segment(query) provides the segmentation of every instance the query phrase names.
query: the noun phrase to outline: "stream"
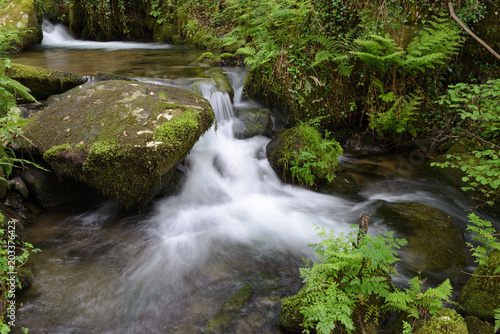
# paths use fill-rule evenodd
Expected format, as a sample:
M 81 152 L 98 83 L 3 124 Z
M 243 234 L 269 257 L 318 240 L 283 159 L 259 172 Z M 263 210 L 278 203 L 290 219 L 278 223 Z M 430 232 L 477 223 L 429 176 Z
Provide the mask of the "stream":
M 284 333 L 277 324 L 281 298 L 295 293 L 302 287 L 298 268 L 304 265 L 303 257 L 313 257 L 313 251 L 307 245 L 318 241 L 314 224 L 347 232 L 351 224 L 357 224 L 362 213 L 373 214 L 381 202 L 415 201 L 443 209 L 465 233 L 467 202 L 460 192 L 443 184 L 425 168 L 424 157 L 415 152 L 385 154 L 360 150 L 347 150 L 341 160 L 346 170 L 361 179 L 362 191 L 354 198 L 344 198 L 315 192 L 282 183 L 265 159 L 265 148 L 270 138 L 259 136 L 244 140 L 236 139 L 233 133 L 233 109 L 255 106 L 242 93 L 245 71 L 240 68 L 224 68 L 235 91 L 234 103 L 211 85 L 200 89 L 216 111 L 219 127 L 207 131 L 194 146 L 188 157 L 189 164 L 181 167 L 185 175 L 182 187 L 176 195 L 159 199 L 141 212 L 127 212 L 115 203 L 96 194 L 67 205 L 48 210 L 26 229 L 26 240 L 43 251 L 32 256 L 35 276 L 34 284 L 19 296 L 17 327 L 28 327 L 31 333 L 203 333 L 207 322 L 216 315 L 223 303 L 244 285 L 253 285 L 254 294 L 243 315 L 234 321 L 231 333 Z M 197 84 L 201 68 L 189 65 L 204 51 L 167 45 L 118 42 L 90 42 L 73 40 L 62 27 L 45 25 L 42 45 L 12 57 L 13 62 L 87 75 L 100 71 L 134 77 L 140 80 L 190 89 Z M 456 296 L 469 277 L 456 268 L 442 272 L 428 273 L 430 284 L 438 284 L 450 277 Z M 399 276 L 393 279 L 402 285 L 417 274 L 401 262 L 398 266 Z M 379 218 L 370 221 L 369 234 L 387 233 L 392 228 Z

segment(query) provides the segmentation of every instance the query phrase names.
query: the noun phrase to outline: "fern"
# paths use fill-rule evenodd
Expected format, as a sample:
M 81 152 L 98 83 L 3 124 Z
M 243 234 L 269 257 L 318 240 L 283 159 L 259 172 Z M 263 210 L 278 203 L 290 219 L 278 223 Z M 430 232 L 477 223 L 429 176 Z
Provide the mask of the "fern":
M 319 45 L 325 49 L 316 53 L 315 60 L 311 65 L 313 67 L 317 66 L 322 63 L 329 61 L 335 62 L 338 66 L 339 73 L 344 76 L 349 77 L 353 69 L 354 65 L 349 65 L 349 61 L 353 58 L 353 54 L 351 52 L 355 51 L 357 46 L 353 43 L 354 37 L 358 32 L 354 29 L 345 35 L 338 38 L 338 39 L 321 35 L 316 37 L 315 40 Z
M 405 53 L 395 43 L 393 39 L 387 36 L 371 35 L 369 40 L 363 39 L 357 39 L 353 41 L 366 51 L 360 52 L 351 52 L 376 71 L 383 72 L 387 71 L 394 63 L 398 64 L 402 64 L 402 55 Z
M 390 292 L 386 298 L 384 308 L 388 310 L 408 312 L 409 316 L 418 319 L 426 319 L 435 315 L 440 309 L 442 307 L 443 301 L 447 301 L 451 297 L 452 289 L 449 279 L 446 280 L 436 288 L 429 288 L 423 292 L 424 279 L 423 281 L 420 277 L 415 277 L 410 280 L 410 288 L 403 291 Z
M 405 59 L 402 64 L 408 72 L 412 73 L 417 70 L 425 72 L 426 68 L 434 69 L 436 64 L 443 64 L 445 59 L 449 58 L 452 54 L 456 52 L 461 44 L 459 31 L 445 18 L 435 17 L 436 22 L 430 21 L 431 27 L 424 28 L 420 35 L 416 36 L 407 46 Z
M 306 328 L 305 332 L 309 333 L 308 328 L 314 328 L 318 333 L 329 334 L 337 327 L 351 332 L 355 328 L 351 317 L 354 308 L 360 300 L 365 300 L 372 296 L 386 297 L 389 293 L 389 274 L 393 269 L 392 265 L 398 260 L 396 250 L 407 242 L 403 239 L 394 239 L 392 232 L 375 237 L 367 234 L 357 243 L 358 230 L 346 234 L 342 232 L 336 235 L 334 230 L 327 231 L 324 227 L 316 227 L 319 231 L 318 236 L 326 238 L 319 243 L 312 245 L 320 262 L 315 262 L 311 267 L 301 268 L 300 272 L 306 284 L 306 302 L 300 311 L 304 316 L 303 328 Z M 372 310 L 375 315 L 381 312 Z

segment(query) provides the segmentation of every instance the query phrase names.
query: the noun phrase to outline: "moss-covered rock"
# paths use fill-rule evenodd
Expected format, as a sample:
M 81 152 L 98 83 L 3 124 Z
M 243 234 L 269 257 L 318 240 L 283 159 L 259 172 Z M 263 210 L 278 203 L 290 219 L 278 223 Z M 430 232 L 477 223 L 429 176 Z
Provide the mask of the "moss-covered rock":
M 29 267 L 20 267 L 17 272 L 17 276 L 21 285 L 21 289 L 25 289 L 32 285 L 33 283 L 34 277 L 32 269 Z
M 331 193 L 343 196 L 351 196 L 356 194 L 360 191 L 361 187 L 359 182 L 357 178 L 353 175 L 348 173 L 343 172 L 336 175 L 335 179 L 331 183 L 325 182 L 320 187 L 325 190 L 329 193 Z
M 167 186 L 176 166 L 186 155 L 201 135 L 211 127 L 215 117 L 209 102 L 201 96 L 183 89 L 146 83 L 125 81 L 106 81 L 81 86 L 47 100 L 47 108 L 35 115 L 32 122 L 26 125 L 23 129 L 31 143 L 21 142 L 22 146 L 36 154 L 41 154 L 54 171 L 60 175 L 81 181 L 128 208 L 140 208 L 146 205 Z
M 414 334 L 468 334 L 467 326 L 463 318 L 454 310 L 446 308 L 442 308 L 435 316 L 428 320 L 424 324 L 418 323 L 415 327 L 413 331 Z
M 500 266 L 500 251 L 496 250 L 487 257 L 485 263 L 478 266 L 474 273 L 462 290 L 458 300 L 460 305 L 468 315 L 474 316 L 482 320 L 491 321 L 494 319 L 494 310 L 500 308 L 500 280 L 495 272 Z
M 250 109 L 240 109 L 235 112 L 235 117 L 239 120 L 233 124 L 233 130 L 236 138 L 244 139 L 259 135 L 270 137 L 272 136 L 273 125 L 272 118 L 270 112 L 267 108 L 254 108 Z
M 278 320 L 280 326 L 286 330 L 300 333 L 303 329 L 301 325 L 303 323 L 304 317 L 300 310 L 305 304 L 306 289 L 302 288 L 297 295 L 290 296 L 283 299 L 281 309 Z
M 424 270 L 433 271 L 466 266 L 468 259 L 468 252 L 462 231 L 457 227 L 453 221 L 444 211 L 424 204 L 413 202 L 400 202 L 402 203 L 391 204 L 387 203 L 377 210 L 377 215 L 399 232 L 408 240 L 408 244 L 402 248 L 403 260 L 407 265 L 415 270 Z
M 494 327 L 486 322 L 482 321 L 476 317 L 472 316 L 466 316 L 464 319 L 466 323 L 468 331 L 469 334 L 495 334 Z
M 96 72 L 93 76 L 95 82 L 107 81 L 112 80 L 118 80 L 133 81 L 137 81 L 137 80 L 130 78 L 126 76 L 108 73 L 102 72 Z
M 231 297 L 227 300 L 221 308 L 216 316 L 207 323 L 206 328 L 206 333 L 227 333 L 232 321 L 242 315 L 243 309 L 248 303 L 253 295 L 254 289 L 251 285 L 246 285 L 241 288 Z
M 219 68 L 212 68 L 203 71 L 199 76 L 206 78 L 206 80 L 197 80 L 193 85 L 191 89 L 197 93 L 206 96 L 206 95 L 202 93 L 209 89 L 211 94 L 220 93 L 224 94 L 228 94 L 232 101 L 234 97 L 234 91 L 230 83 L 226 74 Z
M 11 64 L 11 68 L 7 70 L 5 74 L 9 77 L 19 82 L 30 89 L 30 93 L 37 99 L 42 100 L 47 98 L 52 95 L 59 94 L 71 89 L 88 81 L 85 77 L 70 73 L 54 70 L 50 70 L 19 64 Z
M 219 57 L 217 57 L 211 52 L 205 52 L 199 57 L 194 61 L 192 65 L 201 66 L 208 66 L 212 67 L 217 66 L 219 65 L 220 61 Z
M 0 27 L 7 27 L 19 31 L 20 37 L 19 44 L 14 46 L 22 50 L 23 50 L 41 42 L 43 36 L 41 27 L 42 19 L 41 12 L 38 7 L 38 1 L 34 0 L 24 0 L 18 1 L 9 0 L 0 2 L 0 9 L 2 14 L 0 16 Z
M 50 21 L 54 21 L 58 20 L 61 16 L 62 13 L 61 6 L 56 0 L 43 0 L 41 4 L 41 9 L 44 16 L 46 18 Z

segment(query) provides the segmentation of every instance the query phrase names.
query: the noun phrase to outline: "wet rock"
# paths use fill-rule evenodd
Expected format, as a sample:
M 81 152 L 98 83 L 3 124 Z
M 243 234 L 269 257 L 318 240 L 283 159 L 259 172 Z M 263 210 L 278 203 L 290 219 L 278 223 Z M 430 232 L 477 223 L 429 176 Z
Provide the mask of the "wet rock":
M 45 171 L 34 167 L 30 167 L 21 171 L 21 176 L 33 196 L 43 208 L 50 208 L 70 202 L 87 194 L 90 190 L 81 183 L 67 178 L 60 178 L 53 172 Z M 34 214 L 38 214 L 40 210 L 33 206 L 27 203 L 28 207 Z
M 471 277 L 460 293 L 458 300 L 459 304 L 467 315 L 474 316 L 482 320 L 493 321 L 494 317 L 495 309 L 500 308 L 500 280 L 495 272 L 500 266 L 500 251 L 495 249 L 487 258 L 485 263 L 478 266 L 474 273 L 475 275 Z
M 117 80 L 134 81 L 138 81 L 136 80 L 125 76 L 114 74 L 102 72 L 96 72 L 93 76 L 95 82 L 99 82 L 111 80 Z
M 14 179 L 9 180 L 9 185 L 15 190 L 20 194 L 21 194 L 24 199 L 27 199 L 29 196 L 29 191 L 26 185 L 22 179 L 23 178 L 18 177 L 12 178 Z
M 17 193 L 13 192 L 7 192 L 7 193 L 4 199 L 4 205 L 14 210 L 22 209 L 23 205 L 23 200 L 21 195 Z
M 493 326 L 473 316 L 466 316 L 464 319 L 466 323 L 468 331 L 469 334 L 493 334 L 495 333 L 494 328 Z
M 273 125 L 272 118 L 270 112 L 267 108 L 254 108 L 250 109 L 240 109 L 235 112 L 235 116 L 237 119 L 233 126 L 233 130 L 236 138 L 243 139 L 251 138 L 251 137 L 259 135 L 270 137 L 272 136 Z
M 17 277 L 21 286 L 21 290 L 27 288 L 33 284 L 34 277 L 32 269 L 28 267 L 19 267 L 17 271 Z
M 217 93 L 228 94 L 232 101 L 234 97 L 234 91 L 230 83 L 226 74 L 219 68 L 211 68 L 202 72 L 202 76 L 208 78 L 205 80 L 199 80 L 194 83 L 193 90 L 198 94 L 206 96 L 202 92 L 207 88 L 206 84 L 214 84 L 217 90 L 212 91 L 211 94 Z
M 38 0 L 25 0 L 23 1 L 10 1 L 2 2 L 2 13 L 0 16 L 0 27 L 6 26 L 19 32 L 20 36 L 20 42 L 16 47 L 21 50 L 23 50 L 41 42 L 43 36 L 41 27 L 42 19 L 41 13 L 38 9 Z
M 325 190 L 329 193 L 335 194 L 343 196 L 351 196 L 356 194 L 360 191 L 361 187 L 359 182 L 357 178 L 351 174 L 342 172 L 336 175 L 335 179 L 330 183 L 325 183 L 321 185 L 321 189 Z
M 148 83 L 113 80 L 83 85 L 47 100 L 47 108 L 37 113 L 23 129 L 30 142 L 20 141 L 23 148 L 35 154 L 40 154 L 57 174 L 80 181 L 99 191 L 106 196 L 122 204 L 127 208 L 141 208 L 150 203 L 155 196 L 161 194 L 175 172 L 176 167 L 184 158 L 202 134 L 211 127 L 215 117 L 209 102 L 197 94 L 180 88 L 157 85 Z
M 427 320 L 425 323 L 419 322 L 416 324 L 412 332 L 416 334 L 431 334 L 435 333 L 446 334 L 468 334 L 467 326 L 463 318 L 454 310 L 446 308 L 442 308 L 435 316 Z
M 11 64 L 11 67 L 4 72 L 9 77 L 19 82 L 30 89 L 30 92 L 36 99 L 41 100 L 47 99 L 49 96 L 62 93 L 86 82 L 87 80 L 85 77 L 70 73 L 60 71 L 44 69 L 20 64 Z
M 239 289 L 232 297 L 227 300 L 214 318 L 207 323 L 206 328 L 206 333 L 212 333 L 210 334 L 221 333 L 228 333 L 228 329 L 230 328 L 232 322 L 237 319 L 243 315 L 243 310 L 253 295 L 254 290 L 252 286 L 246 285 Z
M 413 202 L 402 202 L 394 204 L 385 203 L 382 207 L 378 209 L 377 213 L 385 222 L 389 224 L 404 236 L 408 240 L 408 244 L 402 248 L 402 260 L 415 270 L 420 270 L 435 271 L 458 267 L 466 267 L 468 259 L 468 251 L 463 234 L 453 221 L 444 211 L 424 204 Z

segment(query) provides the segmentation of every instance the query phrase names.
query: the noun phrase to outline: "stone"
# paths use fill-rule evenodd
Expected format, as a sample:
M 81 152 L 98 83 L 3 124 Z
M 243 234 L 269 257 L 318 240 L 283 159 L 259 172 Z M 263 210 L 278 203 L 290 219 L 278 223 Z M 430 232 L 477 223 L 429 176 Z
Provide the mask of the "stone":
M 376 216 L 381 218 L 405 238 L 409 243 L 401 249 L 400 254 L 402 260 L 408 266 L 414 270 L 437 271 L 452 268 L 463 268 L 468 264 L 469 256 L 463 233 L 456 225 L 450 217 L 442 210 L 424 204 L 413 202 L 404 202 L 392 204 L 384 202 L 382 206 L 377 210 Z
M 9 181 L 9 184 L 11 184 L 11 188 L 12 188 L 22 195 L 23 198 L 26 199 L 29 197 L 29 192 L 28 188 L 25 183 L 21 177 L 15 177 Z
M 412 333 L 417 334 L 432 334 L 436 333 L 443 334 L 468 334 L 467 326 L 464 320 L 455 310 L 446 308 L 442 308 L 438 313 L 431 318 L 427 320 L 424 324 L 417 324 L 412 332 Z
M 70 73 L 54 70 L 50 70 L 24 65 L 11 63 L 11 67 L 5 71 L 5 74 L 30 89 L 30 92 L 36 99 L 41 100 L 47 99 L 49 96 L 62 93 L 86 82 L 86 78 L 82 76 Z
M 22 208 L 23 206 L 23 200 L 20 194 L 13 192 L 7 192 L 3 202 L 5 206 L 6 206 L 14 210 L 18 210 Z
M 41 26 L 42 22 L 42 17 L 41 13 L 38 9 L 38 0 L 28 0 L 18 1 L 9 0 L 2 2 L 1 9 L 2 13 L 0 16 L 0 27 L 7 27 L 10 29 L 17 29 L 20 35 L 20 42 L 13 46 L 20 50 L 24 50 L 36 44 L 40 43 L 43 37 Z
M 149 204 L 155 196 L 162 194 L 175 172 L 176 167 L 185 157 L 202 134 L 212 126 L 215 116 L 208 101 L 195 93 L 179 88 L 140 82 L 114 80 L 83 85 L 47 100 L 47 108 L 34 115 L 29 123 L 23 129 L 30 142 L 21 140 L 21 146 L 34 154 L 40 154 L 58 175 L 80 181 L 129 208 L 139 209 Z
M 500 280 L 495 272 L 500 266 L 500 251 L 496 250 L 489 254 L 489 255 L 484 263 L 479 265 L 476 269 L 473 277 L 472 275 L 460 293 L 458 300 L 459 304 L 467 315 L 474 316 L 482 320 L 489 321 L 493 321 L 496 308 L 500 308 Z
M 233 130 L 235 137 L 241 139 L 245 139 L 260 135 L 270 137 L 272 136 L 273 126 L 272 118 L 270 112 L 267 108 L 252 108 L 250 109 L 242 109 L 236 110 L 235 115 L 237 121 L 233 125 Z

